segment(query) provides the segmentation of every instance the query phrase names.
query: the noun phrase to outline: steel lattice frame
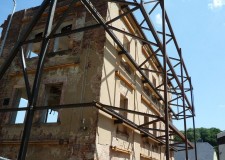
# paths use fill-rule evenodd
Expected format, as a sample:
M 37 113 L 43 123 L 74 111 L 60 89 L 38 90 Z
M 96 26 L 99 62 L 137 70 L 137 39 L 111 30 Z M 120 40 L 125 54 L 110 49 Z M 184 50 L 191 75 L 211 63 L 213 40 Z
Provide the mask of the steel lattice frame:
M 166 146 L 166 159 L 169 160 L 170 156 L 170 148 L 177 151 L 186 150 L 186 159 L 188 159 L 188 149 L 193 147 L 187 138 L 187 129 L 186 118 L 193 118 L 193 127 L 195 132 L 195 122 L 194 117 L 195 115 L 193 99 L 193 89 L 190 77 L 186 68 L 182 55 L 181 50 L 177 42 L 167 14 L 165 10 L 164 0 L 147 1 L 125 0 L 104 0 L 107 2 L 111 2 L 116 3 L 121 6 L 123 13 L 107 22 L 97 10 L 94 3 L 89 0 L 72 0 L 66 11 L 62 15 L 54 27 L 52 27 L 57 0 L 44 0 L 33 19 L 23 33 L 23 34 L 15 45 L 10 54 L 0 69 L 0 79 L 2 79 L 7 70 L 16 56 L 20 53 L 21 61 L 29 105 L 24 108 L 12 108 L 0 109 L 0 112 L 27 111 L 22 139 L 18 156 L 18 160 L 24 160 L 26 155 L 30 135 L 31 131 L 33 118 L 35 111 L 46 109 L 72 108 L 83 107 L 95 107 L 117 118 L 117 123 L 123 122 L 140 131 L 145 136 L 149 136 Z M 98 102 L 53 106 L 36 106 L 40 83 L 45 61 L 46 54 L 50 39 L 93 29 L 98 27 L 103 27 L 109 36 L 112 38 L 119 48 L 121 52 L 132 64 L 141 75 L 144 78 L 143 83 L 147 83 L 153 90 L 154 92 L 164 104 L 164 117 L 123 109 L 117 107 L 105 105 Z M 56 34 L 56 31 L 72 8 L 73 8 L 75 3 L 79 3 L 83 5 L 96 21 L 96 24 L 76 29 L 69 32 L 59 33 Z M 115 32 L 119 32 L 143 42 L 150 49 L 152 53 L 143 63 L 139 64 L 134 60 L 130 54 L 125 48 L 121 42 L 116 36 Z M 40 54 L 32 90 L 28 80 L 28 75 L 26 67 L 26 60 L 23 52 L 22 45 L 33 42 L 41 42 L 42 42 Z M 110 24 L 126 16 L 132 16 L 135 20 L 136 11 L 143 21 L 135 21 L 136 25 L 138 26 L 142 36 L 126 32 Z M 150 72 L 157 72 L 163 75 L 163 83 L 158 86 L 154 86 L 150 80 L 145 75 L 143 65 L 151 59 L 154 59 L 160 68 L 160 72 L 146 69 Z M 48 10 L 48 17 L 43 37 L 38 39 L 26 40 L 39 19 L 48 6 L 50 6 Z M 154 120 L 145 124 L 138 125 L 124 118 L 114 110 L 122 110 L 133 114 L 146 116 L 154 118 Z M 154 130 L 151 128 L 146 128 L 145 126 L 160 121 L 165 122 L 165 130 L 156 130 L 165 133 L 164 136 L 156 137 L 145 130 Z M 162 17 L 162 31 L 156 31 L 151 20 L 150 16 L 156 9 L 160 9 Z M 175 128 L 169 120 L 169 114 L 170 112 L 175 120 L 184 120 L 184 126 L 185 136 L 182 136 L 179 131 Z M 175 142 L 171 144 L 172 139 L 169 139 L 171 135 L 178 135 L 185 143 L 185 149 L 180 149 L 179 143 Z M 172 43 L 176 50 L 176 56 L 169 56 L 167 49 L 167 45 Z M 181 112 L 173 110 L 173 106 L 183 108 Z M 168 93 L 172 94 L 174 99 L 168 101 Z M 196 143 L 195 145 L 195 156 L 197 160 Z M 154 4 L 150 7 L 146 7 L 149 3 Z M 164 96 L 161 96 L 160 92 L 164 92 Z M 163 86 L 163 90 L 158 89 Z M 177 100 L 177 104 L 173 102 Z

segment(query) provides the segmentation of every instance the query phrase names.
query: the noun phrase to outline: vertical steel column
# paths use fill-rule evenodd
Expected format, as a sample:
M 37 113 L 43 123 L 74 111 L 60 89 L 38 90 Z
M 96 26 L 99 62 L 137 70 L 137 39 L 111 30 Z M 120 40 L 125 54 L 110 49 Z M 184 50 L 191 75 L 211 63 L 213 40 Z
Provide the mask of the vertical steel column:
M 165 10 L 165 1 L 163 0 L 161 1 L 162 9 L 162 21 L 163 45 L 163 65 L 164 69 L 163 73 L 164 87 L 164 95 L 165 115 L 165 126 L 166 150 L 166 160 L 168 160 L 170 159 L 169 136 L 169 121 L 168 104 L 168 90 L 167 85 L 168 81 L 167 72 L 167 62 L 166 45 L 166 27 Z
M 196 137 L 195 123 L 195 116 L 193 116 L 192 120 L 193 118 L 193 124 L 194 138 L 195 152 L 195 160 L 198 160 L 197 151 Z
M 183 62 L 181 61 L 180 63 L 181 75 L 182 91 L 182 97 L 183 105 L 182 103 L 183 107 L 183 111 L 184 121 L 184 125 L 185 141 L 185 152 L 186 160 L 188 160 L 188 146 L 187 133 L 187 129 L 186 114 L 186 109 L 185 104 L 186 106 L 185 102 L 184 93 L 185 95 L 184 86 L 184 81 L 183 66 Z M 182 51 L 181 49 L 179 50 L 180 60 L 182 60 Z
M 195 152 L 195 160 L 198 160 L 197 148 L 196 139 L 196 134 L 195 119 L 195 113 L 194 100 L 193 89 L 192 84 L 191 77 L 189 78 L 190 80 L 191 94 L 191 99 L 193 110 L 192 109 L 193 117 L 192 118 L 193 122 L 193 126 L 194 138 Z
M 52 25 L 54 16 L 55 9 L 57 1 L 58 0 L 51 0 L 51 2 L 49 10 L 48 17 L 45 29 L 44 36 L 44 40 L 42 41 L 41 52 L 40 52 L 38 64 L 33 86 L 31 98 L 29 101 L 29 103 L 26 120 L 25 119 L 25 124 L 23 133 L 22 140 L 18 157 L 19 160 L 25 160 L 27 149 L 28 144 L 31 131 L 34 113 L 34 108 L 36 105 L 39 89 L 42 73 L 44 65 L 44 63 L 49 42 L 49 38 L 48 37 L 52 29 Z
M 28 77 L 26 65 L 24 52 L 22 46 L 21 49 L 20 53 L 21 52 L 20 58 L 22 66 L 24 80 L 26 88 L 27 95 L 29 102 L 31 98 L 31 90 Z

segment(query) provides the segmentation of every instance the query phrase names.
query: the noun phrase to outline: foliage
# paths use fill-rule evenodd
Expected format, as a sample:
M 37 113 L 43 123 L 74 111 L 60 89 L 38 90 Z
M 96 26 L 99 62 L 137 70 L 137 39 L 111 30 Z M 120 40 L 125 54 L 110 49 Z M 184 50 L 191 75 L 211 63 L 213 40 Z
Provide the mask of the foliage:
M 217 134 L 221 132 L 221 130 L 217 128 L 196 128 L 196 141 L 203 142 L 207 142 L 213 146 L 214 147 L 218 146 L 217 145 Z M 189 140 L 189 141 L 194 142 L 194 132 L 192 128 L 191 128 L 187 130 L 187 136 Z M 176 136 L 175 135 L 175 140 L 179 142 L 181 142 L 180 138 Z M 180 131 L 183 133 L 184 133 L 184 131 Z

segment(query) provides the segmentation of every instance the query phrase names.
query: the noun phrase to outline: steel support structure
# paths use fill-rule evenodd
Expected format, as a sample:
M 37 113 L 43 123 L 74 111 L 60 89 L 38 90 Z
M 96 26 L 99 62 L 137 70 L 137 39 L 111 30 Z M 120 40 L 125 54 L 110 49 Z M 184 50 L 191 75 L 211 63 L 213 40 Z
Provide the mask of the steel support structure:
M 162 53 L 163 55 L 163 77 L 164 87 L 163 85 L 164 91 L 164 104 L 165 112 L 164 110 L 165 118 L 165 131 L 166 149 L 166 160 L 169 160 L 170 158 L 170 150 L 169 145 L 170 147 L 169 132 L 169 120 L 168 103 L 168 80 L 167 63 L 167 59 L 166 48 L 167 50 L 166 43 L 166 28 L 165 11 L 165 1 L 163 0 L 159 3 L 161 3 L 162 9 L 162 23 L 163 45 Z
M 184 82 L 183 71 L 183 67 L 182 62 L 180 66 L 181 74 L 182 89 L 182 97 L 184 98 L 185 91 L 184 90 Z M 187 125 L 186 118 L 184 118 L 184 131 L 185 137 L 188 137 L 187 136 Z M 185 145 L 185 154 L 187 160 L 188 158 L 188 149 L 187 138 L 186 138 Z M 183 99 L 183 116 L 186 117 L 186 113 L 185 102 Z M 182 53 L 181 48 L 179 54 L 182 59 Z
M 96 1 L 86 0 L 72 0 L 67 8 L 52 29 L 56 5 L 58 0 L 44 0 L 27 28 L 24 29 L 23 34 L 13 48 L 8 57 L 2 65 L 0 69 L 0 80 L 2 79 L 16 56 L 20 56 L 23 76 L 25 82 L 28 101 L 28 106 L 23 108 L 0 108 L 0 112 L 28 111 L 27 112 L 20 148 L 18 155 L 18 160 L 24 160 L 26 156 L 32 126 L 33 116 L 35 111 L 47 109 L 60 109 L 84 107 L 94 107 L 101 110 L 117 119 L 114 123 L 124 123 L 137 130 L 144 136 L 148 136 L 157 141 L 161 144 L 165 145 L 166 151 L 165 150 L 166 159 L 170 160 L 170 150 L 178 151 L 185 150 L 186 154 L 186 159 L 188 159 L 188 150 L 194 146 L 187 140 L 187 118 L 193 118 L 193 126 L 195 132 L 195 123 L 194 118 L 195 114 L 193 98 L 193 86 L 182 56 L 180 48 L 178 44 L 165 8 L 165 0 L 148 1 L 140 0 L 103 0 L 107 3 L 115 3 L 121 7 L 121 14 L 109 20 L 105 19 L 96 8 Z M 142 77 L 143 83 L 149 85 L 154 95 L 156 95 L 157 99 L 163 105 L 164 113 L 160 116 L 119 108 L 115 106 L 110 106 L 96 102 L 92 102 L 84 104 L 74 104 L 54 106 L 36 106 L 37 98 L 39 91 L 40 81 L 42 76 L 49 40 L 54 38 L 94 29 L 101 26 L 113 40 L 118 47 L 120 51 L 119 53 L 126 57 L 136 70 Z M 64 20 L 67 15 L 74 6 L 75 2 L 81 4 L 92 16 L 95 20 L 96 24 L 79 28 L 69 31 L 61 33 L 55 33 L 58 28 Z M 23 50 L 22 45 L 34 42 L 42 42 L 41 50 L 33 84 L 29 84 L 26 66 L 26 59 Z M 148 55 L 142 63 L 137 63 L 126 48 L 123 45 L 122 41 L 116 36 L 116 31 L 137 40 L 143 43 L 143 46 L 149 50 Z M 40 38 L 29 40 L 27 38 L 42 15 L 48 8 L 48 16 L 45 29 L 44 36 Z M 122 110 L 129 113 L 153 118 L 153 120 L 144 124 L 136 124 L 116 112 L 116 110 Z M 137 28 L 137 33 L 123 31 L 119 26 L 113 26 L 113 22 L 120 20 L 122 21 L 125 17 L 132 20 Z M 146 75 L 144 71 L 157 73 L 162 75 L 163 79 L 163 83 L 155 87 Z M 161 10 L 162 25 L 160 31 L 156 31 L 151 16 L 157 10 Z M 172 123 L 171 117 L 175 120 L 184 120 L 184 125 L 185 135 L 181 134 Z M 147 125 L 159 122 L 165 123 L 165 129 L 157 129 L 146 127 Z M 157 65 L 158 69 L 154 70 L 147 69 L 142 66 L 152 60 Z M 181 146 L 170 137 L 175 135 L 179 136 L 185 145 L 185 147 Z M 163 136 L 156 137 L 148 131 L 153 130 L 163 133 Z M 174 48 L 173 53 L 171 57 L 171 52 L 166 46 L 172 43 Z M 197 159 L 197 151 L 195 142 L 195 154 Z M 172 98 L 168 99 L 168 94 L 171 94 Z M 138 20 L 134 17 L 139 17 Z M 32 91 L 30 86 L 33 86 Z M 179 108 L 176 110 L 175 107 Z
M 28 76 L 26 72 L 24 72 L 24 78 L 26 83 L 26 87 L 28 96 L 28 106 L 27 115 L 25 120 L 25 124 L 23 133 L 22 138 L 18 159 L 25 159 L 26 156 L 28 143 L 31 131 L 34 114 L 34 107 L 36 106 L 37 100 L 40 84 L 42 73 L 43 71 L 46 54 L 49 42 L 49 40 L 48 36 L 50 35 L 52 28 L 53 20 L 56 6 L 57 0 L 51 0 L 49 10 L 48 17 L 44 33 L 44 38 L 42 42 L 40 54 L 36 72 L 33 86 L 32 91 L 27 89 L 30 89 L 30 85 L 28 84 L 28 80 L 27 78 Z M 23 70 L 25 69 L 23 64 Z M 22 53 L 23 58 L 24 60 L 24 57 Z

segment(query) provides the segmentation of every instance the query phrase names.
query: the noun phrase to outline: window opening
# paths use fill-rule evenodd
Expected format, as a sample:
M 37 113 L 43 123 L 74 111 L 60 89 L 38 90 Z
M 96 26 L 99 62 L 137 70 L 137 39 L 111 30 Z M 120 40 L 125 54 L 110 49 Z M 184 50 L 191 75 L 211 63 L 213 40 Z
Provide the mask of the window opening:
M 128 109 L 128 99 L 122 95 L 120 97 L 120 108 L 124 109 Z M 127 112 L 125 111 L 120 111 L 119 113 L 125 118 L 127 118 Z
M 151 92 L 147 87 L 143 86 L 143 90 L 146 95 L 151 98 Z
M 55 38 L 54 45 L 54 52 L 59 51 L 68 50 L 70 47 L 70 37 L 68 34 L 67 36 L 59 37 Z M 68 25 L 62 28 L 60 32 L 63 33 L 70 32 L 72 29 L 72 24 Z
M 15 124 L 24 123 L 24 122 L 26 111 L 18 111 L 17 114 L 15 122 Z M 28 101 L 27 99 L 21 98 L 20 99 L 20 100 L 18 108 L 20 108 L 27 107 Z
M 61 29 L 61 33 L 65 33 L 66 32 L 71 31 L 72 28 L 72 24 L 66 26 Z
M 40 55 L 41 46 L 41 42 L 37 42 L 35 43 L 29 43 L 28 45 L 27 54 L 27 58 L 31 58 L 38 57 L 39 53 Z M 35 34 L 34 38 L 37 39 L 38 39 L 42 38 L 43 32 L 39 32 L 41 33 Z
M 144 93 L 149 97 L 151 96 L 151 92 L 147 87 L 143 86 Z M 146 77 L 149 79 L 149 71 L 147 69 L 149 68 L 145 65 L 146 70 L 144 70 L 145 72 Z
M 16 108 L 24 108 L 28 106 L 28 99 L 26 93 L 25 88 L 17 88 L 15 92 L 15 96 L 13 97 L 15 97 L 13 106 Z M 13 112 L 11 119 L 11 123 L 14 124 L 20 124 L 24 123 L 24 120 L 26 115 L 26 111 L 16 111 L 18 112 Z
M 130 53 L 130 43 L 127 37 L 125 36 L 124 35 L 123 41 L 123 45 L 126 50 Z
M 120 96 L 120 108 L 124 109 L 128 109 L 128 100 L 125 96 L 121 95 Z M 127 127 L 122 124 L 119 124 L 117 127 L 117 131 L 118 133 L 122 133 L 123 135 L 128 136 L 129 134 L 128 135 L 128 131 Z M 127 112 L 125 111 L 119 111 L 119 114 L 125 118 L 129 118 L 127 116 Z
M 10 99 L 11 98 L 4 98 L 3 102 L 3 106 L 5 106 L 9 105 Z
M 152 78 L 152 79 L 154 87 L 156 87 L 157 83 L 156 85 L 156 79 L 153 75 Z
M 149 123 L 149 117 L 148 116 L 144 116 L 144 124 Z M 149 128 L 149 125 L 145 125 L 144 128 Z M 150 130 L 146 129 L 147 132 L 150 132 L 148 131 Z
M 149 74 L 148 67 L 146 66 L 144 67 L 146 68 L 145 73 L 146 77 L 149 78 Z
M 157 127 L 157 123 L 153 123 L 153 127 L 154 131 L 153 129 L 153 135 L 156 136 L 157 136 L 157 130 L 156 132 Z
M 144 122 L 145 124 L 149 122 L 149 117 L 148 116 L 144 116 Z M 148 127 L 148 125 L 144 126 L 147 127 Z
M 129 64 L 124 60 L 123 61 L 123 57 L 120 62 L 121 65 L 128 74 L 131 75 L 132 74 L 132 70 Z
M 47 106 L 51 106 L 60 105 L 60 102 L 62 90 L 62 84 L 54 84 L 52 85 L 47 85 L 46 88 L 46 94 L 45 105 Z M 41 121 L 45 123 L 55 123 L 60 122 L 59 115 L 59 114 L 58 110 L 47 109 L 49 110 L 44 110 L 41 117 Z

